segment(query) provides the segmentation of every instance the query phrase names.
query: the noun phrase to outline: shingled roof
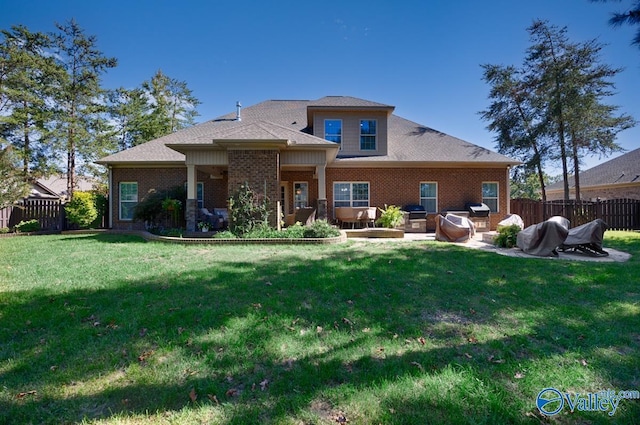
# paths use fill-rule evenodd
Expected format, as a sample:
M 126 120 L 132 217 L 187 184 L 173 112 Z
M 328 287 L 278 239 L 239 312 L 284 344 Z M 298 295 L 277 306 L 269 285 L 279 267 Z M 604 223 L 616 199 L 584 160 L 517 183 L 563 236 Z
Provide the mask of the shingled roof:
M 411 163 L 425 163 L 434 165 L 471 164 L 516 165 L 517 161 L 500 154 L 392 114 L 394 107 L 383 104 L 346 96 L 328 96 L 314 101 L 304 100 L 269 100 L 242 109 L 242 121 L 237 121 L 235 111 L 217 118 L 174 133 L 104 158 L 97 162 L 104 164 L 165 163 L 175 163 L 184 162 L 184 155 L 166 145 L 179 149 L 178 145 L 211 144 L 227 139 L 236 140 L 287 140 L 289 145 L 306 146 L 319 145 L 336 146 L 330 142 L 312 135 L 308 126 L 307 115 L 308 107 L 327 108 L 381 109 L 389 111 L 387 154 L 378 156 L 339 157 L 335 160 L 334 165 L 354 166 L 359 165 L 384 166 L 384 164 Z
M 629 152 L 584 171 L 580 173 L 580 185 L 582 189 L 595 186 L 607 186 L 619 184 L 631 184 L 636 183 L 640 184 L 640 148 Z M 548 186 L 547 191 L 562 190 L 563 185 L 562 181 Z M 575 183 L 573 179 L 569 179 L 570 188 L 575 188 Z

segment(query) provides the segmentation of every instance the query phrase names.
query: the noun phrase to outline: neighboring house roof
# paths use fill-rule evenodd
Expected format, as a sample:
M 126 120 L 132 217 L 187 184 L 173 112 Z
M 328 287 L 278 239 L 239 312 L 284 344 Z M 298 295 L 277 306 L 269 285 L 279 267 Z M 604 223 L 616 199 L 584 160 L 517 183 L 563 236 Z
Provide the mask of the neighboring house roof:
M 37 186 L 44 189 L 43 193 L 47 193 L 48 197 L 55 197 L 65 198 L 68 196 L 67 189 L 67 180 L 65 175 L 53 175 L 45 179 L 38 179 Z M 91 178 L 83 176 L 76 176 L 76 185 L 75 190 L 82 191 L 89 191 L 93 189 L 94 182 Z
M 40 180 L 30 183 L 30 189 L 29 198 L 48 199 L 58 199 L 61 197 L 57 193 L 48 187 Z
M 426 163 L 444 166 L 453 163 L 514 165 L 520 163 L 505 156 L 392 114 L 393 106 L 345 96 L 328 96 L 314 101 L 302 100 L 269 100 L 244 108 L 241 113 L 241 121 L 236 120 L 236 111 L 101 159 L 98 163 L 105 164 L 168 163 L 184 163 L 185 156 L 174 149 L 180 150 L 180 145 L 190 145 L 219 143 L 225 140 L 274 140 L 287 141 L 287 146 L 311 146 L 331 148 L 337 145 L 312 135 L 308 123 L 308 107 L 325 110 L 333 108 L 362 110 L 373 109 L 389 111 L 388 126 L 387 154 L 374 156 L 338 157 L 332 164 L 338 166 L 381 166 L 402 163 Z
M 640 184 L 640 148 L 629 152 L 584 171 L 580 173 L 580 185 L 582 189 L 590 187 L 610 186 L 636 184 Z M 547 191 L 563 191 L 563 182 L 561 181 L 547 187 Z M 570 188 L 575 188 L 575 182 L 572 177 L 569 181 Z

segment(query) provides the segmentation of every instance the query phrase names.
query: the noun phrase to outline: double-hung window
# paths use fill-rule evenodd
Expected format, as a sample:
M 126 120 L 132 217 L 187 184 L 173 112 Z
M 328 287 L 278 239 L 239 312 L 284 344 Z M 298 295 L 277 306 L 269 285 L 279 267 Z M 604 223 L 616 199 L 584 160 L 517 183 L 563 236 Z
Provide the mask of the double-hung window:
M 341 145 L 342 139 L 342 120 L 336 119 L 326 119 L 324 122 L 324 138 L 327 140 Z
M 334 185 L 334 207 L 369 207 L 369 182 L 336 182 Z
M 420 203 L 425 209 L 427 213 L 437 213 L 437 182 L 421 182 L 420 185 Z
M 134 209 L 138 202 L 138 186 L 137 182 L 120 182 L 119 187 L 119 219 L 129 221 L 133 220 Z
M 377 120 L 360 120 L 360 150 L 376 150 Z
M 499 201 L 498 190 L 498 182 L 482 182 L 482 202 L 486 204 L 490 209 L 491 212 L 498 212 Z

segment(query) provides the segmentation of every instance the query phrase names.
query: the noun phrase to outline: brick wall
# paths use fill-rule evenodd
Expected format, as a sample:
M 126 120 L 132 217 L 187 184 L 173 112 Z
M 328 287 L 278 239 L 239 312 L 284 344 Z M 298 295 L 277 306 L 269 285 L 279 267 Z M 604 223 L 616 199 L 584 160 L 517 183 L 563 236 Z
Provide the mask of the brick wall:
M 245 182 L 256 192 L 266 195 L 274 204 L 280 197 L 280 187 L 279 154 L 278 150 L 237 150 L 229 149 L 228 154 L 228 192 L 230 196 Z M 276 226 L 276 214 L 270 214 L 270 225 Z
M 401 206 L 420 203 L 420 182 L 438 182 L 438 210 L 463 209 L 467 202 L 482 202 L 482 182 L 498 182 L 499 192 L 499 213 L 491 213 L 491 228 L 494 229 L 507 212 L 507 192 L 506 169 L 474 169 L 470 168 L 452 169 L 409 168 L 397 169 L 347 169 L 327 168 L 327 198 L 329 199 L 328 212 L 329 217 L 333 217 L 333 182 L 369 182 L 371 206 L 384 207 L 384 204 Z M 436 228 L 432 216 L 426 226 L 431 229 Z

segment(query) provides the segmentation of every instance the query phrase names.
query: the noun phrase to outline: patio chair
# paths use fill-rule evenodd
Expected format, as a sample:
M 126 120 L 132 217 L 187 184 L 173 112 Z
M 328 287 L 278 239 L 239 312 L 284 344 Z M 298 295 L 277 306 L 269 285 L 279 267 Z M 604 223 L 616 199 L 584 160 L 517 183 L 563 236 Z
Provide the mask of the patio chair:
M 564 243 L 569 233 L 569 220 L 563 217 L 555 216 L 543 222 L 529 226 L 518 233 L 516 244 L 522 251 L 531 255 L 540 256 L 558 256 L 557 248 Z
M 212 229 L 218 229 L 223 226 L 223 222 L 221 218 L 218 214 L 211 213 L 207 208 L 200 208 L 199 221 L 203 221 L 209 223 Z
M 436 228 L 435 239 L 439 241 L 448 242 L 467 242 L 475 233 L 475 226 L 468 218 L 451 214 L 447 214 L 445 217 L 439 214 L 436 218 Z

